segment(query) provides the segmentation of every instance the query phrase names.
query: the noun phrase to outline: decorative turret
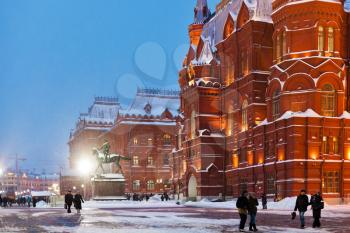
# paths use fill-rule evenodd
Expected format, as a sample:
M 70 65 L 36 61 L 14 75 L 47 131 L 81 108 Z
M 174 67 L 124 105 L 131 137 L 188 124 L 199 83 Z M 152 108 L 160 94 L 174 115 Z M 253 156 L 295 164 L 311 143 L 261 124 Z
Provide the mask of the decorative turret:
M 209 9 L 208 7 L 207 0 L 197 0 L 197 4 L 194 10 L 194 23 L 197 24 L 203 24 L 204 22 L 210 15 L 211 14 Z
M 207 0 L 197 0 L 197 2 L 196 6 L 194 10 L 194 22 L 189 27 L 189 31 L 190 41 L 192 45 L 197 46 L 203 29 L 203 25 L 206 20 L 210 17 L 211 13 L 208 7 Z

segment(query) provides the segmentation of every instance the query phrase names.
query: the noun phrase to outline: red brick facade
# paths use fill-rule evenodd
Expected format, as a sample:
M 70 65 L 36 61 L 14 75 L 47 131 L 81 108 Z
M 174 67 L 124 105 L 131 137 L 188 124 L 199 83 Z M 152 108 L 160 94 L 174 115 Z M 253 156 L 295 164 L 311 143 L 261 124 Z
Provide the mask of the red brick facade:
M 203 197 L 237 197 L 241 191 L 246 189 L 278 198 L 295 195 L 302 189 L 306 189 L 309 194 L 320 190 L 327 198 L 350 198 L 350 115 L 347 111 L 349 90 L 347 86 L 349 50 L 347 46 L 348 42 L 349 15 L 343 10 L 343 1 L 291 1 L 287 0 L 231 1 L 223 1 L 217 7 L 217 12 L 198 21 L 196 14 L 194 23 L 189 28 L 191 46 L 185 59 L 183 69 L 178 76 L 181 89 L 181 104 L 180 111 L 183 117 L 178 122 L 176 151 L 172 154 L 174 190 L 187 198 L 196 199 Z M 200 6 L 206 6 L 206 0 L 198 0 L 196 10 Z

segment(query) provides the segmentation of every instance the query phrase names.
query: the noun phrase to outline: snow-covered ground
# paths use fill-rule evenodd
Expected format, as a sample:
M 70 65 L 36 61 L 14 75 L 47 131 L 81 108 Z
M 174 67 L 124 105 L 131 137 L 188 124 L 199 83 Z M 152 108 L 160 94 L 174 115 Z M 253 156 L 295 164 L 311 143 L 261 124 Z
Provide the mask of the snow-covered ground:
M 219 233 L 234 232 L 237 230 L 239 222 L 235 207 L 235 201 L 219 202 L 211 202 L 207 200 L 203 200 L 199 202 L 189 202 L 176 204 L 176 201 L 162 202 L 156 197 L 147 202 L 119 201 L 106 201 L 102 202 L 88 201 L 83 206 L 83 210 L 81 215 L 73 214 L 67 214 L 63 208 L 50 208 L 44 203 L 40 203 L 39 208 L 31 209 L 0 209 L 0 232 L 27 232 L 78 233 L 90 233 L 102 232 L 109 233 L 113 232 L 120 233 L 175 233 L 179 232 L 194 233 Z M 333 230 L 337 227 L 342 228 L 342 224 L 347 224 L 346 219 L 350 219 L 350 206 L 327 206 L 323 212 L 324 229 L 318 230 L 310 228 L 303 230 L 298 229 L 298 219 L 291 221 L 289 215 L 294 210 L 295 198 L 287 198 L 277 203 L 271 202 L 268 203 L 268 210 L 259 210 L 258 216 L 259 228 L 260 232 L 309 232 L 339 232 Z M 307 217 L 309 227 L 311 221 L 311 217 Z M 307 211 L 307 216 L 311 216 L 311 211 Z M 5 224 L 11 223 L 12 220 L 15 224 Z

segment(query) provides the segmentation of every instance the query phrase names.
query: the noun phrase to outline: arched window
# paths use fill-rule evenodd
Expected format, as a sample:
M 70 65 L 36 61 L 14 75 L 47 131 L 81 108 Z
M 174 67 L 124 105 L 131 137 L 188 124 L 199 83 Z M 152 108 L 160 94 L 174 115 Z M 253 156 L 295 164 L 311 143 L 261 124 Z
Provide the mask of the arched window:
M 196 125 L 195 116 L 196 114 L 194 110 L 193 110 L 191 114 L 191 123 L 190 121 L 191 127 L 191 139 L 194 139 L 196 135 Z
M 324 51 L 324 30 L 323 26 L 319 26 L 318 29 L 318 50 L 320 51 Z
M 244 131 L 248 130 L 248 110 L 247 112 L 248 108 L 248 101 L 246 100 L 244 100 L 242 106 L 242 131 Z
M 138 139 L 139 138 L 135 137 L 133 139 L 133 144 L 136 145 L 138 144 Z
M 322 115 L 331 117 L 335 116 L 335 91 L 332 85 L 328 84 L 325 84 L 322 89 L 321 100 L 321 107 Z
M 147 190 L 149 191 L 153 191 L 155 188 L 155 184 L 153 180 L 149 180 L 148 182 L 147 180 Z
M 334 52 L 334 31 L 333 27 L 329 27 L 328 30 L 328 51 L 330 52 Z
M 273 118 L 274 120 L 278 119 L 280 112 L 280 90 L 278 89 L 279 90 L 275 90 L 272 97 L 272 112 Z

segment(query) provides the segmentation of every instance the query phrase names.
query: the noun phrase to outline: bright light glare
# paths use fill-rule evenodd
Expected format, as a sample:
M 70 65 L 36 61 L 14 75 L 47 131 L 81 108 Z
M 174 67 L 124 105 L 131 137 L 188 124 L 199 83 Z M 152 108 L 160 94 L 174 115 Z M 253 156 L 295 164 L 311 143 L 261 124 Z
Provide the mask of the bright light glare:
M 78 162 L 78 168 L 79 172 L 80 172 L 85 175 L 87 175 L 92 171 L 93 167 L 93 163 L 91 161 L 87 160 L 82 160 Z

